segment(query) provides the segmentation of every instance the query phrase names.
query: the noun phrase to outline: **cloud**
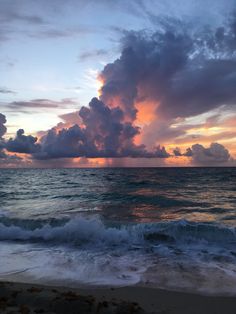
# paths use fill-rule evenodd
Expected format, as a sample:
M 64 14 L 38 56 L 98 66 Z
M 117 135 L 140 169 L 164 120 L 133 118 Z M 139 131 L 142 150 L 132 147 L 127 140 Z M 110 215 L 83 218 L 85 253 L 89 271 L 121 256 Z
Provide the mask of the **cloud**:
M 4 94 L 15 94 L 17 93 L 9 89 L 5 88 L 1 87 L 3 88 L 0 88 L 0 95 L 1 93 Z
M 158 111 L 169 117 L 189 117 L 198 115 L 224 105 L 233 106 L 236 102 L 236 93 L 234 87 L 236 83 L 236 60 L 207 60 L 198 67 L 200 68 L 186 68 L 180 72 L 172 79 L 169 91 L 163 98 Z
M 162 145 L 166 145 L 174 139 L 186 139 L 187 131 L 191 130 L 191 124 L 184 125 L 184 121 L 188 118 L 213 111 L 220 108 L 235 110 L 236 98 L 236 57 L 235 53 L 236 43 L 235 16 L 226 24 L 216 28 L 205 28 L 191 29 L 178 20 L 169 19 L 153 32 L 142 31 L 134 32 L 125 32 L 122 41 L 121 55 L 113 62 L 106 65 L 99 75 L 102 84 L 99 99 L 93 98 L 87 107 L 83 107 L 78 111 L 61 116 L 62 122 L 47 132 L 38 140 L 34 137 L 24 135 L 23 129 L 18 131 L 16 137 L 6 142 L 6 150 L 30 154 L 36 159 L 74 158 L 80 157 L 93 158 L 121 158 L 126 157 L 167 158 L 171 155 Z M 173 150 L 173 155 L 191 157 L 195 164 L 220 163 L 228 162 L 230 155 L 226 148 L 220 144 L 214 143 L 207 148 L 199 144 L 194 145 L 182 154 L 178 148 Z M 55 108 L 64 107 L 68 104 L 74 104 L 73 100 L 52 101 L 47 99 L 36 99 L 29 101 L 17 101 L 9 103 L 9 109 L 20 110 L 27 108 Z M 153 107 L 152 119 L 139 123 L 137 113 L 147 112 L 151 103 Z M 84 60 L 105 52 L 98 49 L 79 55 Z M 217 124 L 220 118 L 218 114 L 206 120 L 206 127 Z M 67 31 L 61 34 L 59 29 L 51 33 L 52 37 L 67 35 Z
M 125 158 L 129 157 L 134 158 L 153 158 L 164 159 L 173 156 L 179 157 L 184 156 L 192 159 L 192 165 L 228 165 L 232 160 L 229 151 L 222 145 L 218 143 L 213 143 L 208 147 L 198 144 L 194 144 L 183 153 L 178 147 L 173 150 L 173 154 L 168 153 L 165 147 L 159 145 L 151 151 L 147 151 L 144 145 L 138 145 L 134 144 L 134 138 L 140 131 L 129 122 L 123 122 L 124 114 L 120 108 L 110 108 L 96 98 L 93 98 L 88 107 L 82 107 L 79 113 L 81 120 L 81 126 L 76 124 L 71 127 L 58 130 L 54 128 L 48 131 L 40 140 L 30 135 L 24 135 L 24 130 L 21 129 L 17 131 L 16 137 L 5 140 L 1 137 L 0 146 L 0 151 L 1 165 L 14 163 L 14 157 L 17 164 L 22 164 L 20 156 L 11 157 L 6 152 L 10 152 L 30 155 L 36 162 L 42 160 L 53 160 L 60 159 L 65 160 L 69 158 Z M 0 115 L 0 126 L 4 126 L 2 136 L 5 134 L 6 130 L 5 126 L 6 120 L 4 115 Z M 65 123 L 68 117 L 65 117 Z
M 170 156 L 169 152 L 168 154 L 164 146 L 162 147 L 159 145 L 158 145 L 155 150 L 153 154 L 154 155 L 150 154 L 150 157 L 162 158 L 166 158 L 170 157 Z
M 170 87 L 170 82 L 174 75 L 184 67 L 188 60 L 188 55 L 190 52 L 193 44 L 191 38 L 185 34 L 178 34 L 167 32 L 163 34 L 156 32 L 150 36 L 145 32 L 128 32 L 123 40 L 123 49 L 120 58 L 110 64 L 106 65 L 100 76 L 104 84 L 101 90 L 101 98 L 104 102 L 109 104 L 118 103 L 123 108 L 125 112 L 131 119 L 135 119 L 137 111 L 135 105 L 140 100 L 150 100 L 160 103 L 162 98 L 167 94 L 167 91 Z
M 5 1 L 0 1 L 0 42 L 2 42 L 13 39 L 18 38 L 22 36 L 30 38 L 41 39 L 50 39 L 71 38 L 86 34 L 97 33 L 98 29 L 94 27 L 90 27 L 87 25 L 78 25 L 78 23 L 74 26 L 69 22 L 67 20 L 68 27 L 66 27 L 60 23 L 61 19 L 61 12 L 65 17 L 65 12 L 67 7 L 67 3 L 63 2 L 59 5 L 58 1 L 53 4 L 48 1 L 36 1 L 38 2 L 24 0 L 20 1 L 9 0 Z M 73 4 L 78 8 L 77 13 L 81 11 L 81 5 L 76 3 Z
M 204 147 L 203 145 L 199 144 L 194 144 L 183 153 L 182 154 L 180 148 L 176 147 L 173 151 L 174 156 L 178 157 L 182 156 L 191 157 L 192 159 L 192 163 L 195 165 L 209 165 L 209 166 L 213 165 L 226 164 L 233 160 L 232 159 L 228 150 L 222 145 L 218 143 L 211 143 L 209 147 Z
M 32 38 L 41 39 L 58 39 L 63 38 L 78 37 L 78 36 L 91 34 L 99 32 L 99 30 L 92 27 L 79 25 L 81 26 L 79 26 L 74 28 L 61 29 L 55 28 L 49 28 L 45 30 L 40 30 L 32 32 L 27 33 L 28 37 Z
M 194 116 L 224 105 L 233 106 L 236 102 L 236 94 L 235 90 L 236 78 L 236 60 L 233 55 L 236 43 L 234 31 L 231 27 L 227 32 L 222 30 L 223 35 L 219 36 L 219 28 L 209 33 L 201 32 L 193 35 L 183 31 L 176 22 L 176 30 L 167 30 L 163 33 L 159 31 L 150 35 L 145 32 L 128 32 L 123 40 L 123 49 L 120 58 L 105 67 L 100 76 L 104 84 L 101 90 L 101 99 L 106 103 L 118 103 L 134 120 L 136 113 L 135 104 L 141 100 L 156 102 L 157 106 L 157 114 L 169 119 Z
M 39 28 L 46 25 L 47 21 L 44 18 L 45 15 L 34 13 L 35 9 L 31 10 L 29 2 L 21 1 L 22 2 L 9 0 L 7 1 L 0 1 L 0 43 L 10 40 L 13 38 L 17 37 L 17 38 L 23 34 L 27 34 L 26 30 L 22 31 L 22 28 L 30 26 L 33 28 Z
M 33 108 L 64 108 L 68 105 L 74 105 L 78 103 L 73 100 L 74 99 L 69 98 L 65 98 L 60 101 L 56 101 L 48 99 L 35 99 L 28 101 L 15 101 L 8 104 L 8 108 L 14 109 L 14 110 L 18 109 Z
M 45 21 L 41 16 L 34 14 L 26 14 L 22 12 L 19 11 L 21 11 L 18 6 L 14 4 L 15 5 L 8 4 L 5 0 L 5 3 L 1 2 L 0 7 L 0 24 L 8 24 L 16 22 L 21 22 L 34 25 L 41 25 L 45 23 Z
M 105 56 L 109 53 L 106 50 L 102 49 L 96 49 L 98 50 L 89 51 L 81 53 L 78 58 L 79 61 L 85 61 L 85 60 L 101 56 Z
M 7 129 L 5 125 L 6 121 L 7 123 L 6 119 L 5 115 L 4 115 L 0 113 L 0 141 L 5 134 L 7 130 Z
M 58 124 L 59 127 L 61 125 L 66 127 L 77 124 L 80 125 L 82 122 L 81 118 L 79 114 L 79 111 L 76 111 L 68 113 L 60 115 L 59 114 L 59 118 L 62 119 L 63 122 Z
M 147 154 L 143 146 L 138 146 L 133 143 L 134 137 L 139 133 L 139 129 L 128 122 L 123 121 L 124 116 L 123 111 L 119 108 L 110 108 L 101 101 L 94 97 L 89 104 L 89 107 L 82 107 L 79 112 L 79 115 L 82 122 L 81 126 L 75 125 L 67 129 L 63 128 L 57 132 L 56 129 L 52 129 L 42 138 L 41 143 L 42 146 L 41 153 L 36 156 L 36 158 L 61 158 L 84 157 L 92 158 L 99 157 L 122 157 L 126 156 L 137 157 Z
M 16 22 L 23 22 L 28 24 L 39 25 L 46 23 L 43 19 L 42 17 L 35 15 L 28 15 L 22 14 L 18 12 L 12 12 L 8 11 L 7 13 L 5 10 L 4 15 L 0 13 L 0 23 L 2 24 Z
M 30 154 L 34 154 L 40 151 L 41 147 L 40 146 L 37 142 L 37 137 L 32 137 L 34 136 L 28 135 L 29 136 L 24 135 L 24 131 L 23 129 L 19 129 L 17 132 L 15 139 L 11 138 L 6 142 L 5 147 L 9 152 L 21 153 Z
M 236 98 L 236 58 L 235 54 L 236 42 L 236 36 L 235 25 L 236 17 L 232 16 L 225 25 L 211 28 L 204 27 L 195 29 L 178 20 L 162 18 L 160 29 L 156 32 L 138 31 L 124 32 L 121 56 L 113 62 L 106 65 L 100 75 L 103 85 L 100 92 L 100 99 L 110 107 L 119 106 L 124 112 L 126 118 L 133 123 L 137 122 L 137 112 L 152 102 L 155 117 L 149 122 L 147 120 L 141 133 L 142 140 L 148 147 L 152 147 L 157 142 L 166 144 L 165 140 L 171 140 L 185 135 L 188 128 L 183 126 L 173 127 L 179 120 L 200 115 L 224 106 L 225 110 L 230 109 L 235 110 Z
M 0 169 L 1 168 L 10 167 L 8 168 L 15 167 L 23 167 L 27 165 L 27 164 L 22 158 L 16 155 L 9 155 L 4 152 L 2 152 L 2 154 L 0 150 Z
M 197 164 L 208 165 L 213 165 L 217 164 L 226 163 L 230 161 L 230 155 L 228 150 L 222 145 L 218 143 L 212 143 L 209 147 L 205 147 L 199 144 L 196 144 L 191 147 L 193 162 Z
M 182 156 L 182 154 L 180 148 L 176 147 L 177 148 L 173 149 L 173 152 L 174 156 L 178 157 Z
M 23 129 L 18 130 L 15 138 L 11 138 L 5 142 L 4 148 L 10 152 L 29 154 L 36 159 L 76 158 L 78 157 L 95 158 L 101 157 L 110 158 L 126 157 L 167 158 L 170 156 L 166 151 L 164 147 L 158 146 L 152 151 L 147 151 L 144 145 L 136 145 L 134 142 L 135 137 L 140 132 L 139 128 L 124 120 L 124 112 L 119 108 L 110 108 L 97 98 L 93 98 L 89 104 L 89 107 L 82 107 L 78 113 L 77 112 L 61 116 L 65 123 L 63 123 L 45 133 L 39 141 L 34 137 L 30 135 L 26 136 Z M 80 122 L 70 127 L 65 127 L 69 122 Z
M 3 138 L 3 137 L 7 131 L 7 129 L 5 125 L 5 124 L 7 121 L 5 115 L 4 115 L 0 113 L 0 159 L 2 159 L 6 157 L 6 155 L 4 151 L 5 146 L 5 142 Z

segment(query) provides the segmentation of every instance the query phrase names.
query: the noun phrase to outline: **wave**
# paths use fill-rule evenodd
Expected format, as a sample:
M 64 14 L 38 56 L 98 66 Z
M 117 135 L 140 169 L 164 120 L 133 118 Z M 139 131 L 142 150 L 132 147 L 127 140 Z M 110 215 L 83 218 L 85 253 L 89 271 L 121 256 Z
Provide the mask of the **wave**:
M 83 285 L 106 286 L 124 286 L 136 284 L 154 287 L 211 294 L 231 294 L 236 295 L 236 252 L 235 247 L 236 239 L 235 228 L 206 223 L 200 223 L 180 220 L 167 222 L 138 224 L 130 224 L 110 226 L 105 223 L 97 216 L 89 218 L 81 216 L 70 220 L 36 221 L 25 221 L 14 219 L 0 220 L 0 239 L 1 243 L 0 258 L 0 279 L 26 282 L 31 281 L 43 284 L 77 286 Z
M 90 218 L 79 217 L 66 221 L 54 221 L 53 223 L 38 221 L 32 221 L 28 223 L 21 224 L 14 219 L 11 223 L 2 221 L 0 224 L 0 241 L 22 241 L 35 242 L 39 241 L 78 245 L 88 244 L 113 246 L 116 245 L 139 245 L 143 246 L 149 244 L 157 244 L 165 242 L 170 243 L 192 243 L 207 242 L 207 244 L 215 244 L 217 245 L 236 244 L 236 229 L 232 227 L 221 226 L 216 224 L 192 222 L 183 220 L 177 221 L 155 223 L 129 224 L 117 226 L 107 226 L 98 216 Z

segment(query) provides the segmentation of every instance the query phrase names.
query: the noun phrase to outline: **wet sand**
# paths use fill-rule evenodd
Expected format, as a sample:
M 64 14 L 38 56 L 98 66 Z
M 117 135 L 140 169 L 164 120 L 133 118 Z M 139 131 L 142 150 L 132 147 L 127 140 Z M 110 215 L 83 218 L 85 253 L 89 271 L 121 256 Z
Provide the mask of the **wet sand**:
M 12 314 L 19 313 L 23 314 L 40 313 L 51 314 L 55 313 L 62 314 L 81 314 L 94 313 L 106 314 L 110 313 L 119 314 L 133 313 L 142 314 L 146 313 L 179 314 L 236 314 L 236 297 L 206 296 L 149 288 L 137 287 L 90 289 L 73 289 L 61 287 L 52 287 L 20 283 L 0 282 L 0 313 L 4 313 Z

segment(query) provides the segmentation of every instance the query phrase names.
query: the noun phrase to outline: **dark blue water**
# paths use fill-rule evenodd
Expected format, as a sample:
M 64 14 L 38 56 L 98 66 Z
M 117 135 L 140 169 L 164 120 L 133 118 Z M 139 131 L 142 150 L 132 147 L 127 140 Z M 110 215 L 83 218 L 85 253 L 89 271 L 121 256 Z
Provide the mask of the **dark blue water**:
M 224 294 L 236 294 L 236 168 L 112 168 L 101 169 L 38 169 L 0 170 L 0 279 L 5 280 L 28 281 L 50 284 L 65 284 L 73 286 L 90 285 L 146 285 L 179 290 L 190 290 L 203 293 Z

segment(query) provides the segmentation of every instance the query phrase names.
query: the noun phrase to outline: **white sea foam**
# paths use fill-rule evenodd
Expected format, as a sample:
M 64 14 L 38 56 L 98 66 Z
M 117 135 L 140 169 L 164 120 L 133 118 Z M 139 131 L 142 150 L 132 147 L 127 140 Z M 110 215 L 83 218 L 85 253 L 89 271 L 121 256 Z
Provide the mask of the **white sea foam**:
M 131 224 L 116 226 L 107 226 L 97 217 L 89 218 L 79 217 L 63 223 L 51 224 L 34 223 L 22 224 L 15 222 L 0 225 L 0 238 L 1 242 L 0 259 L 0 278 L 4 279 L 74 286 L 87 285 L 99 285 L 120 286 L 138 284 L 178 290 L 191 290 L 197 292 L 215 294 L 236 294 L 236 270 L 235 229 L 203 223 L 192 223 L 185 221 L 176 221 L 163 223 Z
M 224 245 L 236 243 L 236 233 L 235 228 L 204 223 L 199 223 L 183 221 L 177 221 L 156 223 L 130 224 L 112 227 L 106 225 L 96 216 L 90 218 L 78 217 L 65 222 L 52 225 L 48 223 L 43 224 L 40 220 L 37 227 L 36 220 L 23 226 L 17 223 L 13 219 L 13 223 L 8 222 L 8 224 L 0 223 L 0 240 L 13 240 L 44 242 L 50 242 L 76 244 L 80 244 L 93 243 L 98 246 L 101 244 L 109 245 L 130 244 L 142 245 L 147 242 L 155 243 L 170 242 L 206 242 L 212 244 Z

